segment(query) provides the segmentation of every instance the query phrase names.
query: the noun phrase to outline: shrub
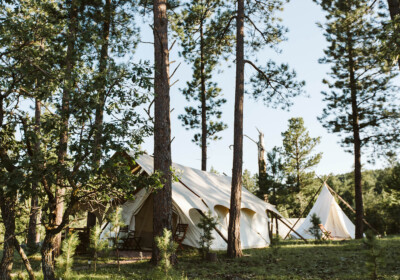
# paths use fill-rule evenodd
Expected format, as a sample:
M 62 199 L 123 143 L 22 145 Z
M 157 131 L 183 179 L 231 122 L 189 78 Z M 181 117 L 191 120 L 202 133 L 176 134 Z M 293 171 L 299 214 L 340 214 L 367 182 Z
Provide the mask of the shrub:
M 196 225 L 203 231 L 201 232 L 203 232 L 199 240 L 200 250 L 202 257 L 205 258 L 207 253 L 209 253 L 210 248 L 214 239 L 212 235 L 212 231 L 216 226 L 218 224 L 216 219 L 213 217 L 211 212 L 210 211 L 200 219 L 200 223 Z
M 174 258 L 177 247 L 176 243 L 172 241 L 172 232 L 166 228 L 164 228 L 163 233 L 163 235 L 155 238 L 156 245 L 160 252 L 160 256 L 161 258 L 158 264 L 159 269 L 163 271 L 164 272 L 167 277 L 172 266 L 171 263 L 171 258 Z
M 321 240 L 322 234 L 321 236 L 321 231 L 319 225 L 321 222 L 320 218 L 314 213 L 311 217 L 311 221 L 312 225 L 309 229 L 309 232 L 313 235 L 316 240 Z
M 68 277 L 70 274 L 72 267 L 74 259 L 73 258 L 75 254 L 76 249 L 79 244 L 79 240 L 78 235 L 77 233 L 73 233 L 66 237 L 62 243 L 62 253 L 57 259 L 58 268 L 62 271 L 61 273 L 64 277 Z

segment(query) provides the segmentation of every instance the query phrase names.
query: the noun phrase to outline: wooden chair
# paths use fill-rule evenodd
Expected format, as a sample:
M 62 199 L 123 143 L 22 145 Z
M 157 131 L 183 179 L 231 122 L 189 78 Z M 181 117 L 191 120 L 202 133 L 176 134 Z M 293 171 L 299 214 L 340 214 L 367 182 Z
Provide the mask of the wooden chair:
M 182 242 L 184 241 L 186 234 L 186 233 L 188 229 L 188 224 L 177 224 L 177 226 L 173 237 L 175 242 L 179 243 L 178 244 L 178 250 L 179 248 L 183 250 Z
M 322 239 L 325 240 L 331 240 L 333 239 L 333 235 L 332 237 L 331 232 L 326 229 L 323 224 L 319 224 L 320 229 L 323 234 Z

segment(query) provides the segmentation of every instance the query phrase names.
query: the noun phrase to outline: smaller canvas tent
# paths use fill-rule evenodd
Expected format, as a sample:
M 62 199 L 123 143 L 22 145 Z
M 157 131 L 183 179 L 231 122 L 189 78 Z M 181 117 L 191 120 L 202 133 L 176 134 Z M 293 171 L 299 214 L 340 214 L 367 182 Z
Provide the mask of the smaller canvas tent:
M 298 233 L 300 233 L 304 238 L 309 239 L 313 239 L 314 237 L 309 230 L 312 225 L 311 221 L 311 217 L 314 213 L 320 218 L 321 222 L 326 230 L 330 231 L 333 238 L 336 239 L 354 239 L 355 233 L 355 226 L 339 206 L 335 200 L 333 196 L 326 185 L 324 184 L 320 193 L 316 201 L 309 214 L 297 229 Z M 291 233 L 293 238 L 298 238 L 295 234 Z
M 179 181 L 172 183 L 173 217 L 173 228 L 178 223 L 188 224 L 188 230 L 183 244 L 195 247 L 199 247 L 198 241 L 200 240 L 201 230 L 197 227 L 202 215 L 210 211 L 218 220 L 218 224 L 213 233 L 215 239 L 212 245 L 213 250 L 225 250 L 227 246 L 226 242 L 227 238 L 229 215 L 231 184 L 231 177 L 219 175 L 207 172 L 173 163 L 173 167 L 178 173 Z M 268 229 L 269 221 L 267 211 L 272 212 L 280 218 L 284 219 L 274 206 L 258 198 L 243 188 L 242 196 L 240 233 L 242 248 L 260 248 L 268 246 L 270 242 Z M 136 195 L 135 200 L 126 202 L 122 207 L 122 217 L 130 230 L 134 230 L 137 235 L 141 237 L 142 247 L 147 248 L 152 247 L 153 219 L 153 199 L 151 189 L 141 189 Z M 153 157 L 146 155 L 141 155 L 136 161 L 137 167 L 134 168 L 145 174 L 151 174 L 153 170 Z M 103 235 L 107 234 L 107 228 Z

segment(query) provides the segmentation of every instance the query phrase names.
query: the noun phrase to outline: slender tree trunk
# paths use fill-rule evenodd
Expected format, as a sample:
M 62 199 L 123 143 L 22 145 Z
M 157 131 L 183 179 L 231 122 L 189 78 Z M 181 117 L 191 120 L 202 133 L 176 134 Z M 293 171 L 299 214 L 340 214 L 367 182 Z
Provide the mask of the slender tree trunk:
M 99 67 L 99 74 L 97 82 L 98 90 L 98 101 L 96 109 L 95 124 L 94 152 L 94 158 L 95 170 L 99 170 L 102 152 L 102 148 L 104 113 L 104 108 L 106 99 L 107 81 L 108 50 L 109 46 L 109 40 L 111 21 L 111 0 L 106 0 L 103 10 L 104 17 L 103 22 L 102 43 L 102 47 L 100 52 Z M 90 228 L 94 227 L 96 224 L 96 217 L 94 213 L 88 212 L 87 217 L 87 227 Z
M 35 280 L 35 277 L 34 272 L 30 264 L 30 262 L 24 251 L 20 245 L 17 239 L 14 236 L 13 240 L 15 249 L 19 254 L 21 258 L 28 273 L 29 279 L 31 280 Z
M 387 0 L 390 14 L 391 19 L 393 20 L 397 17 L 396 16 L 400 15 L 400 1 L 398 0 Z M 400 36 L 400 30 L 397 28 L 396 32 L 397 36 Z M 400 59 L 398 59 L 398 64 L 400 69 Z
M 58 162 L 59 166 L 64 166 L 67 153 L 70 110 L 70 103 L 72 91 L 74 85 L 73 74 L 73 70 L 75 63 L 75 45 L 77 29 L 78 5 L 78 0 L 72 0 L 71 3 L 69 21 L 70 19 L 69 30 L 67 37 L 67 43 L 66 66 L 65 77 L 64 81 L 65 85 L 63 91 L 61 110 L 61 125 L 58 154 Z M 56 225 L 61 224 L 64 210 L 64 200 L 65 192 L 64 179 L 61 171 L 58 173 L 55 208 L 55 221 Z M 61 233 L 58 233 L 54 243 L 54 257 L 56 257 L 60 254 L 61 242 Z
M 267 182 L 266 183 L 267 177 L 266 165 L 265 154 L 264 139 L 264 135 L 263 133 L 259 131 L 259 140 L 257 144 L 258 148 L 258 156 L 259 180 L 258 178 L 259 188 L 261 189 L 265 189 L 264 187 L 266 186 Z
M 362 185 L 361 162 L 361 142 L 360 135 L 359 118 L 357 100 L 357 92 L 355 76 L 353 53 L 353 45 L 352 38 L 350 32 L 347 33 L 348 39 L 348 51 L 349 63 L 350 81 L 350 85 L 352 105 L 352 124 L 353 128 L 354 148 L 354 161 L 355 193 L 356 213 L 355 234 L 355 238 L 359 239 L 363 238 L 363 204 Z
M 62 102 L 61 107 L 61 125 L 58 152 L 58 162 L 59 168 L 64 166 L 67 153 L 70 110 L 70 100 L 74 83 L 73 78 L 73 70 L 75 63 L 75 45 L 77 29 L 78 13 L 78 0 L 72 0 L 70 5 L 69 20 L 69 27 L 67 37 L 67 45 L 66 64 Z M 42 256 L 42 269 L 44 277 L 44 280 L 55 280 L 54 265 L 54 258 L 60 254 L 61 242 L 61 230 L 54 230 L 62 223 L 63 217 L 64 205 L 65 187 L 64 183 L 65 179 L 62 171 L 60 170 L 57 175 L 57 188 L 54 197 L 49 198 L 49 208 L 51 214 L 49 218 L 49 225 L 46 231 L 46 235 L 43 243 L 41 252 Z
M 155 81 L 154 86 L 155 100 L 154 143 L 154 171 L 161 172 L 164 187 L 153 194 L 153 237 L 162 236 L 164 227 L 172 231 L 172 200 L 171 177 L 171 146 L 170 107 L 169 84 L 169 61 L 168 36 L 167 0 L 154 0 L 153 4 L 154 22 L 154 41 Z M 160 257 L 159 250 L 153 241 L 152 260 L 153 263 L 157 263 Z
M 232 181 L 231 198 L 229 215 L 228 242 L 227 256 L 232 258 L 241 257 L 242 255 L 240 236 L 240 216 L 242 187 L 242 171 L 243 149 L 243 112 L 244 90 L 244 0 L 238 0 L 237 19 L 236 68 L 235 108 L 234 123 L 234 151 L 233 158 Z
M 32 192 L 33 194 L 31 198 L 31 206 L 29 222 L 28 227 L 27 241 L 27 245 L 31 250 L 36 251 L 38 239 L 37 225 L 39 206 L 39 199 L 36 193 L 38 186 L 36 182 L 32 186 Z M 41 113 L 41 104 L 39 99 L 35 99 L 35 135 L 36 133 L 35 146 L 34 157 L 39 160 L 40 150 L 40 131 L 41 119 L 40 121 Z
M 0 265 L 0 280 L 11 280 L 11 273 L 13 265 L 14 259 L 14 247 L 15 225 L 15 205 L 16 195 L 4 194 L 2 190 L 0 193 L 0 204 L 3 221 L 5 228 L 3 250 L 3 254 L 2 259 Z
M 207 114 L 206 99 L 207 101 L 206 90 L 205 66 L 204 57 L 204 42 L 203 25 L 203 21 L 201 21 L 200 28 L 200 68 L 201 74 L 200 72 L 201 84 L 201 111 L 202 117 L 201 115 L 202 135 L 201 141 L 202 157 L 202 165 L 201 169 L 204 171 L 207 171 Z

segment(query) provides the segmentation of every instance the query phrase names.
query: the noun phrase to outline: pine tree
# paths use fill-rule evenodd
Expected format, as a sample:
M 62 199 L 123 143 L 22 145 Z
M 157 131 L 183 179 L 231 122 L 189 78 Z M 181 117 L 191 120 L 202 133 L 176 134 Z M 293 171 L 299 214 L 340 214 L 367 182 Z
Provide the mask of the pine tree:
M 325 51 L 325 56 L 320 62 L 332 65 L 330 74 L 331 79 L 323 81 L 332 91 L 323 93 L 327 105 L 320 120 L 330 132 L 338 133 L 342 138 L 343 147 L 353 147 L 354 161 L 355 194 L 356 214 L 356 238 L 362 238 L 363 234 L 363 214 L 364 216 L 361 164 L 361 149 L 367 150 L 368 146 L 380 147 L 396 143 L 398 134 L 396 130 L 397 110 L 395 103 L 394 87 L 390 84 L 395 75 L 390 72 L 391 66 L 387 65 L 386 61 L 381 59 L 381 46 L 378 39 L 382 31 L 374 10 L 370 8 L 367 0 L 354 0 L 348 1 L 336 0 L 319 2 L 327 13 L 327 23 L 323 26 L 329 46 Z
M 277 66 L 273 61 L 268 61 L 265 67 L 259 67 L 253 62 L 245 58 L 245 23 L 249 27 L 247 35 L 250 37 L 246 42 L 250 53 L 246 53 L 246 57 L 248 57 L 259 49 L 267 46 L 274 47 L 284 39 L 285 28 L 278 24 L 279 20 L 275 13 L 283 9 L 283 1 L 263 2 L 265 1 L 248 1 L 245 6 L 244 0 L 238 0 L 235 15 L 230 19 L 236 19 L 236 73 L 235 96 L 234 127 L 234 143 L 232 177 L 232 183 L 228 233 L 228 245 L 227 252 L 229 257 L 238 257 L 242 256 L 240 241 L 240 214 L 243 158 L 243 108 L 245 88 L 244 87 L 244 72 L 245 64 L 249 64 L 255 70 L 256 74 L 251 77 L 250 81 L 252 86 L 252 90 L 247 92 L 254 98 L 263 100 L 267 106 L 278 107 L 286 107 L 291 105 L 290 98 L 300 94 L 303 83 L 295 80 L 296 75 L 294 71 L 289 71 L 288 65 L 284 64 Z M 229 21 L 226 30 L 228 29 L 231 21 Z
M 207 148 L 209 144 L 208 140 L 217 140 L 221 138 L 216 134 L 228 127 L 221 119 L 222 115 L 220 108 L 226 101 L 221 95 L 221 89 L 217 87 L 217 84 L 211 80 L 213 73 L 218 63 L 225 54 L 230 51 L 232 35 L 228 32 L 223 33 L 223 29 L 230 17 L 229 11 L 220 11 L 224 1 L 219 0 L 215 1 L 207 0 L 194 0 L 185 4 L 184 8 L 176 18 L 172 26 L 179 36 L 183 50 L 181 53 L 186 60 L 193 65 L 193 80 L 187 83 L 187 87 L 181 91 L 189 103 L 193 101 L 199 102 L 199 106 L 189 106 L 185 107 L 185 114 L 179 115 L 179 118 L 187 129 L 200 129 L 201 133 L 196 133 L 192 141 L 201 147 L 202 153 L 202 157 L 201 169 L 207 171 Z
M 314 172 L 309 172 L 309 170 L 316 166 L 321 161 L 322 153 L 313 154 L 315 148 L 320 142 L 320 137 L 313 138 L 309 136 L 309 133 L 304 125 L 304 120 L 301 118 L 291 118 L 289 121 L 288 129 L 282 133 L 283 139 L 283 154 L 285 161 L 285 171 L 288 177 L 291 177 L 295 184 L 294 192 L 298 192 L 310 185 L 314 176 Z
M 171 135 L 170 112 L 170 95 L 169 56 L 168 33 L 167 0 L 153 0 L 153 17 L 154 25 L 153 29 L 154 37 L 154 59 L 155 63 L 154 90 L 155 97 L 154 102 L 155 107 L 154 112 L 154 172 L 161 174 L 164 187 L 160 190 L 154 193 L 153 199 L 158 203 L 153 203 L 153 234 L 154 238 L 162 236 L 164 229 L 172 231 L 172 181 L 171 167 L 172 163 L 171 156 Z M 160 259 L 160 251 L 154 241 L 152 251 L 152 263 L 157 264 Z

